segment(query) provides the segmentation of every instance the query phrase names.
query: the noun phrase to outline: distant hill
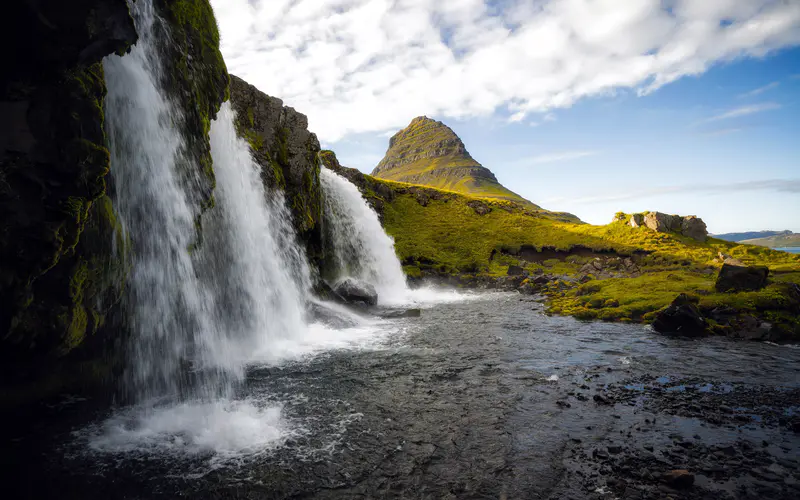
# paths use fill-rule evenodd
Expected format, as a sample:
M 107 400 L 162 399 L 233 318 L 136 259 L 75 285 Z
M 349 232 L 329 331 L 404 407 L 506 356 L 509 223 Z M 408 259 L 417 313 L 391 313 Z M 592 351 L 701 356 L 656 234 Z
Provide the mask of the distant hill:
M 792 234 L 791 231 L 786 230 L 784 231 L 754 231 L 746 232 L 728 233 L 712 235 L 715 238 L 733 242 L 739 242 L 746 240 L 765 238 L 778 235 L 787 234 Z
M 413 119 L 409 125 L 395 134 L 390 140 L 390 144 L 385 156 L 372 172 L 372 176 L 382 179 L 421 185 L 452 191 L 478 197 L 506 200 L 521 203 L 535 209 L 539 207 L 500 184 L 493 173 L 470 156 L 460 138 L 447 126 L 441 122 L 422 116 Z
M 743 240 L 740 243 L 762 246 L 772 248 L 795 247 L 800 247 L 800 233 L 792 233 L 787 231 L 774 236 Z

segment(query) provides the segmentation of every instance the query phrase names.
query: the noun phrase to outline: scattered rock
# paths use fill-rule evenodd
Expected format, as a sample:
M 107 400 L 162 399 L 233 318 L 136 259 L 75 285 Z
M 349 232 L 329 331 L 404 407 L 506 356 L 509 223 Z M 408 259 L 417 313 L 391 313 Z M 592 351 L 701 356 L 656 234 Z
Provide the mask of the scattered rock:
M 727 264 L 723 264 L 716 281 L 715 287 L 718 292 L 731 292 L 760 290 L 766 286 L 769 273 L 769 269 L 765 266 L 742 266 Z
M 684 294 L 680 294 L 666 309 L 658 314 L 652 325 L 653 329 L 660 333 L 670 334 L 693 337 L 701 336 L 706 334 L 706 329 L 708 325 L 697 307 L 688 296 Z
M 481 201 L 477 200 L 474 200 L 467 202 L 467 205 L 475 211 L 475 213 L 481 216 L 485 215 L 491 212 L 492 208 L 485 203 Z
M 365 282 L 354 278 L 348 277 L 336 283 L 333 289 L 336 293 L 348 302 L 357 303 L 361 302 L 370 305 L 377 305 L 378 297 L 376 290 L 371 284 Z
M 523 276 L 528 274 L 523 268 L 517 265 L 511 265 L 508 267 L 507 274 L 509 276 Z
M 706 242 L 708 235 L 707 227 L 703 220 L 695 216 L 686 216 L 672 215 L 659 212 L 649 212 L 645 213 L 632 214 L 627 224 L 634 228 L 644 226 L 654 231 L 666 233 L 667 232 L 675 232 L 691 238 L 701 242 Z
M 682 217 L 680 232 L 684 235 L 700 242 L 705 242 L 708 236 L 707 227 L 703 220 L 694 216 Z
M 421 310 L 418 308 L 412 308 L 410 309 L 402 309 L 383 311 L 379 312 L 379 315 L 384 318 L 388 318 L 392 319 L 396 318 L 400 318 L 421 317 Z
M 662 480 L 669 486 L 675 489 L 686 489 L 691 487 L 694 483 L 695 478 L 693 474 L 686 470 L 682 469 L 677 469 L 664 473 L 662 476 Z

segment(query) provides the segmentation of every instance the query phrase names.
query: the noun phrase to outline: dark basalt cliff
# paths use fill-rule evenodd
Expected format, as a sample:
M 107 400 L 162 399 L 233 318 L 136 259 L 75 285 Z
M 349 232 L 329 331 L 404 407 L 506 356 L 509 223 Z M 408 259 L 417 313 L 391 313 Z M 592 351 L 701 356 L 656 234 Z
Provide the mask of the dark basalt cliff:
M 316 136 L 308 130 L 308 121 L 306 116 L 283 104 L 281 100 L 267 95 L 238 77 L 231 75 L 230 95 L 232 105 L 237 114 L 237 132 L 250 143 L 254 158 L 262 168 L 262 178 L 267 188 L 281 190 L 285 193 L 286 202 L 293 215 L 293 222 L 300 240 L 304 242 L 310 259 L 316 263 L 322 258 L 321 222 L 322 218 L 322 196 L 319 178 L 319 158 L 320 146 Z
M 105 186 L 110 163 L 103 127 L 104 72 L 100 60 L 109 53 L 124 53 L 137 37 L 125 0 L 87 0 L 75 2 L 12 2 L 2 8 L 4 64 L 0 86 L 0 305 L 0 359 L 5 370 L 33 366 L 32 361 L 63 356 L 102 327 L 108 307 L 120 294 L 124 273 L 124 257 L 111 251 L 116 219 Z
M 90 379 L 93 385 L 109 374 L 123 335 L 119 326 L 111 324 L 125 284 L 127 243 L 117 221 L 107 176 L 110 168 L 104 122 L 105 87 L 102 57 L 115 53 L 123 55 L 138 37 L 125 0 L 81 0 L 70 2 L 45 1 L 11 2 L 0 9 L 4 69 L 0 81 L 0 360 L 4 385 L 18 389 L 2 402 L 20 397 L 33 397 Z M 213 206 L 214 177 L 208 135 L 209 127 L 228 91 L 228 75 L 219 50 L 219 35 L 209 0 L 154 1 L 154 5 L 169 31 L 170 41 L 161 47 L 167 72 L 163 86 L 181 109 L 180 126 L 186 138 L 186 168 L 199 168 L 203 181 L 195 202 L 206 208 Z

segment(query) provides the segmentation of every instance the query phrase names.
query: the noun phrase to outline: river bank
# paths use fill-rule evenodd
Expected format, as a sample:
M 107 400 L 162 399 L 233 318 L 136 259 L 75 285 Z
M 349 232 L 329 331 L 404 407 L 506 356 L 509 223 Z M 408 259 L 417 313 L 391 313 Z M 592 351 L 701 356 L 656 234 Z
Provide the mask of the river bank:
M 541 303 L 515 293 L 489 292 L 465 296 L 454 302 L 422 305 L 422 316 L 372 322 L 341 331 L 326 344 L 275 364 L 252 364 L 235 400 L 252 404 L 252 414 L 223 409 L 218 420 L 203 419 L 179 431 L 154 424 L 138 434 L 128 433 L 123 447 L 103 447 L 97 430 L 122 408 L 109 411 L 87 400 L 65 397 L 3 427 L 9 448 L 3 470 L 13 498 L 255 498 L 666 498 L 796 498 L 798 491 L 798 417 L 800 349 L 763 343 L 741 343 L 722 338 L 692 340 L 665 338 L 642 326 L 580 321 L 567 317 L 547 316 Z M 680 488 L 663 477 L 674 470 L 686 470 L 693 478 L 692 484 Z M 256 446 L 267 430 L 273 435 Z

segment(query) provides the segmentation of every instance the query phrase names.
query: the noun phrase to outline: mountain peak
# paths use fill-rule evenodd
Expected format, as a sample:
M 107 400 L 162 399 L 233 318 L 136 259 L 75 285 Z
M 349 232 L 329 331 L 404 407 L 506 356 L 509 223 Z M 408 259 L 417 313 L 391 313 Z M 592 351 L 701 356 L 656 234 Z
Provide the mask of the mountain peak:
M 443 123 L 425 116 L 418 116 L 411 121 L 409 125 L 392 136 L 385 156 L 372 172 L 373 176 L 378 178 L 424 185 L 458 192 L 475 196 L 502 199 L 519 202 L 529 205 L 533 204 L 502 186 L 491 171 L 484 167 L 471 156 L 462 141 L 452 129 Z

